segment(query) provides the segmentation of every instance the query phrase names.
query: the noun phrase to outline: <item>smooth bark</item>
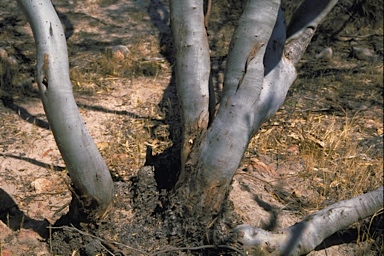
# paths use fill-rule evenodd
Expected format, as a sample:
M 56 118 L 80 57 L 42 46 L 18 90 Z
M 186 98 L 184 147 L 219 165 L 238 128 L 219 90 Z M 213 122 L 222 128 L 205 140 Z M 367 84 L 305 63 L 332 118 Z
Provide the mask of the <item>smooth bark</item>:
M 102 215 L 107 209 L 112 202 L 113 192 L 113 184 L 112 179 L 107 167 L 89 133 L 81 117 L 73 95 L 72 87 L 69 76 L 69 68 L 66 41 L 63 29 L 60 21 L 54 8 L 49 0 L 18 0 L 19 5 L 24 12 L 32 28 L 37 50 L 37 80 L 45 112 L 58 147 L 65 162 L 68 171 L 77 193 L 79 193 L 84 207 L 95 208 L 93 214 Z
M 194 146 L 188 156 L 184 167 L 189 176 L 181 175 L 178 181 L 178 189 L 182 195 L 189 203 L 186 208 L 194 215 L 201 211 L 215 215 L 220 211 L 222 203 L 226 197 L 232 180 L 250 140 L 258 130 L 264 121 L 275 113 L 284 101 L 288 90 L 296 78 L 296 71 L 294 66 L 301 57 L 320 22 L 338 1 L 327 1 L 321 4 L 313 5 L 306 0 L 297 10 L 290 24 L 288 31 L 290 39 L 286 40 L 286 28 L 283 14 L 280 9 L 280 1 L 258 0 L 248 0 L 240 19 L 239 24 L 234 33 L 230 44 L 225 75 L 223 96 L 217 114 L 209 128 L 194 140 Z M 187 67 L 182 75 L 190 72 Z M 303 16 L 303 20 L 295 17 Z M 305 11 L 309 8 L 315 11 Z M 195 63 L 191 61 L 190 68 Z
M 203 0 L 174 0 L 170 1 L 171 17 L 171 26 L 174 44 L 176 53 L 175 58 L 175 72 L 178 97 L 181 111 L 182 127 L 182 141 L 181 164 L 182 173 L 179 176 L 185 176 L 184 167 L 186 159 L 190 152 L 196 138 L 202 130 L 207 128 L 209 120 L 209 85 L 210 63 L 210 56 L 207 35 L 204 23 L 204 19 Z
M 248 254 L 264 255 L 301 255 L 309 253 L 317 247 L 324 239 L 356 222 L 373 215 L 383 208 L 383 186 L 378 189 L 356 197 L 352 199 L 339 202 L 315 213 L 304 220 L 290 227 L 275 233 L 263 230 L 259 228 L 244 224 L 234 229 L 234 242 L 241 244 Z
M 301 58 L 308 46 L 312 38 L 315 33 L 318 26 L 328 14 L 336 4 L 337 4 L 338 0 L 304 0 L 296 10 L 293 15 L 291 20 L 287 28 L 287 40 L 285 54 L 288 59 L 295 65 Z
M 208 41 L 204 25 L 203 0 L 185 1 L 172 0 L 171 5 L 171 22 L 176 50 L 176 82 L 182 111 L 183 133 L 182 163 L 184 168 L 177 183 L 175 205 L 180 203 L 187 212 L 181 211 L 180 216 L 184 218 L 194 218 L 201 222 L 202 226 L 210 227 L 213 219 L 220 211 L 229 190 L 230 184 L 249 142 L 264 121 L 276 112 L 285 99 L 287 91 L 296 78 L 295 64 L 299 61 L 318 26 L 337 1 L 304 1 L 294 15 L 286 33 L 284 18 L 280 8 L 280 0 L 250 0 L 247 4 L 231 41 L 225 76 L 223 97 L 217 114 L 209 127 L 209 73 L 210 69 Z M 18 0 L 30 23 L 35 37 L 37 50 L 37 79 L 45 111 L 56 141 L 76 189 L 82 197 L 85 206 L 96 206 L 98 216 L 104 213 L 112 201 L 113 185 L 109 172 L 81 118 L 74 99 L 69 78 L 67 49 L 63 30 L 54 8 L 49 0 Z M 372 215 L 383 207 L 383 187 L 376 190 L 349 200 L 336 203 L 310 216 L 301 222 L 275 233 L 247 225 L 241 225 L 234 229 L 233 242 L 241 245 L 250 253 L 263 253 L 275 255 L 300 255 L 310 252 L 327 237 L 353 223 Z
M 214 215 L 220 211 L 221 205 L 229 190 L 230 183 L 250 140 L 265 119 L 274 113 L 282 103 L 289 87 L 296 77 L 295 69 L 282 56 L 282 51 L 285 39 L 285 29 L 283 16 L 279 11 L 280 5 L 279 1 L 248 1 L 232 39 L 227 64 L 225 76 L 223 97 L 217 114 L 207 132 L 200 137 L 194 150 L 190 155 L 185 167 L 191 175 L 185 180 L 179 179 L 178 183 L 182 189 L 183 198 L 187 198 L 188 202 L 195 202 L 187 208 L 192 212 L 201 209 Z M 264 54 L 268 51 L 268 57 Z

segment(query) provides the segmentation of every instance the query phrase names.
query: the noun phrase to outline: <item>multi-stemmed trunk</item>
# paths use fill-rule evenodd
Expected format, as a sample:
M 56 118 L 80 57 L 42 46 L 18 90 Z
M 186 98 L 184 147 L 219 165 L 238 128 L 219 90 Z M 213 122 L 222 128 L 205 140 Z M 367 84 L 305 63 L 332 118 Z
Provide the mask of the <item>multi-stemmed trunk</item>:
M 174 44 L 176 49 L 175 60 L 176 81 L 182 114 L 183 131 L 182 170 L 175 188 L 175 198 L 183 209 L 181 214 L 187 223 L 189 218 L 205 227 L 210 228 L 213 220 L 220 212 L 228 194 L 231 182 L 249 142 L 264 121 L 275 113 L 284 101 L 288 90 L 296 78 L 295 64 L 300 60 L 320 23 L 337 2 L 336 0 L 322 1 L 307 0 L 303 2 L 296 11 L 287 29 L 279 0 L 248 0 L 230 43 L 224 79 L 224 87 L 219 108 L 215 116 L 208 110 L 211 101 L 207 99 L 209 85 L 209 73 L 206 69 L 209 62 L 209 52 L 202 8 L 203 0 L 188 1 L 171 0 L 171 25 Z M 272 250 L 274 247 L 276 255 L 295 255 L 307 253 L 315 248 L 326 237 L 360 219 L 373 214 L 382 207 L 383 190 L 381 189 L 353 200 L 347 201 L 321 211 L 302 222 L 283 231 L 280 236 L 261 232 L 248 226 L 239 226 L 236 230 L 241 235 L 233 240 L 251 247 Z M 356 205 L 357 213 L 347 211 L 351 205 Z M 344 217 L 349 221 L 337 221 L 340 211 Z M 275 242 L 272 249 L 268 247 L 268 239 Z M 315 234 L 315 229 L 325 229 Z M 370 203 L 362 204 L 362 198 Z M 326 228 L 329 222 L 333 228 Z M 297 227 L 304 227 L 302 231 Z
M 177 89 L 181 107 L 182 129 L 181 172 L 173 192 L 174 199 L 170 202 L 178 205 L 179 217 L 176 221 L 198 220 L 202 227 L 208 227 L 220 212 L 228 194 L 231 182 L 249 142 L 265 120 L 276 112 L 283 102 L 289 88 L 296 78 L 295 64 L 299 61 L 321 21 L 338 1 L 334 0 L 305 0 L 296 11 L 287 29 L 279 0 L 248 0 L 230 43 L 221 102 L 216 114 L 213 110 L 214 102 L 210 85 L 210 58 L 207 34 L 204 21 L 203 0 L 171 0 L 171 25 L 175 48 L 175 70 Z M 67 49 L 64 33 L 54 8 L 49 0 L 18 0 L 32 27 L 37 49 L 37 80 L 47 118 L 80 200 L 83 210 L 90 208 L 90 215 L 102 216 L 112 203 L 113 185 L 109 172 L 81 118 L 75 102 L 69 77 Z M 373 214 L 381 208 L 383 203 L 383 188 L 372 192 L 331 206 L 311 216 L 302 222 L 286 229 L 275 235 L 246 225 L 238 226 L 234 231 L 233 241 L 249 247 L 270 251 L 274 249 L 274 254 L 294 255 L 306 253 L 315 248 L 321 241 L 334 232 L 358 220 Z
M 268 0 L 248 1 L 230 43 L 221 102 L 216 115 L 212 117 L 213 121 L 208 126 L 209 110 L 208 90 L 209 84 L 209 52 L 203 14 L 203 1 L 171 1 L 171 25 L 176 53 L 176 81 L 182 114 L 183 132 L 182 170 L 176 189 L 190 206 L 185 209 L 194 217 L 198 208 L 204 209 L 205 216 L 218 214 L 229 190 L 230 184 L 251 138 L 255 135 L 262 123 L 276 112 L 283 102 L 289 88 L 296 78 L 296 71 L 294 66 L 305 50 L 319 23 L 337 1 L 319 1 L 327 4 L 313 5 L 317 12 L 308 12 L 304 6 L 295 15 L 287 39 L 284 17 L 278 0 Z

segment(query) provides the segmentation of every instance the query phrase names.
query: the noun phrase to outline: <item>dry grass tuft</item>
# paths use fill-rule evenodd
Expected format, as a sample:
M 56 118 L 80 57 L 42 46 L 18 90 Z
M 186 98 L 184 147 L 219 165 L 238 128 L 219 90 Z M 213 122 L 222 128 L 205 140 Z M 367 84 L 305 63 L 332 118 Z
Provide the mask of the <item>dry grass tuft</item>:
M 114 58 L 109 51 L 111 47 L 108 47 L 103 51 L 97 54 L 88 53 L 88 52 L 79 54 L 73 58 L 76 59 L 87 59 L 87 65 L 84 67 L 75 66 L 70 68 L 70 75 L 74 88 L 77 92 L 88 93 L 92 93 L 100 91 L 104 91 L 108 92 L 110 89 L 110 83 L 115 79 L 127 78 L 132 79 L 139 77 L 150 77 L 155 78 L 169 71 L 169 66 L 163 57 L 159 57 L 159 53 L 160 51 L 157 38 L 153 36 L 148 36 L 145 38 L 136 37 L 128 46 L 129 52 L 126 56 L 119 59 Z
M 299 78 L 293 86 L 284 104 L 277 114 L 262 127 L 259 134 L 251 141 L 246 157 L 267 156 L 268 162 L 280 174 L 283 184 L 282 189 L 290 195 L 294 195 L 295 200 L 286 199 L 282 197 L 279 201 L 302 214 L 307 215 L 338 201 L 351 198 L 376 189 L 384 184 L 383 175 L 383 73 L 382 64 L 378 63 L 369 64 L 354 60 L 344 62 L 337 59 L 332 63 L 324 64 L 305 62 L 300 70 Z M 382 217 L 374 216 L 369 220 L 361 221 L 353 226 L 358 236 L 356 254 L 365 255 L 369 250 L 382 251 L 384 245 L 382 239 Z
M 383 184 L 383 126 L 381 118 L 383 114 L 382 106 L 383 102 L 382 95 L 382 69 L 375 64 L 356 69 L 355 66 L 343 72 L 342 66 L 334 72 L 329 72 L 329 66 L 319 66 L 314 64 L 310 68 L 311 72 L 304 71 L 299 79 L 293 87 L 285 103 L 277 115 L 264 125 L 258 135 L 252 140 L 247 155 L 258 154 L 265 154 L 282 163 L 290 161 L 302 162 L 302 168 L 297 174 L 305 188 L 316 191 L 309 200 L 307 210 L 324 206 L 337 201 L 350 198 L 377 188 Z M 292 154 L 296 146 L 297 150 Z
M 383 181 L 380 167 L 383 163 L 383 159 L 371 158 L 373 152 L 366 151 L 363 147 L 359 147 L 359 138 L 354 137 L 358 128 L 353 119 L 345 118 L 344 122 L 337 117 L 333 116 L 310 116 L 307 121 L 307 126 L 303 127 L 301 137 L 305 139 L 300 141 L 300 151 L 305 164 L 304 172 L 300 175 L 304 178 L 308 178 L 312 187 L 317 188 L 321 199 L 325 198 L 332 201 L 338 201 L 350 198 L 379 187 Z M 315 203 L 318 200 L 314 199 Z

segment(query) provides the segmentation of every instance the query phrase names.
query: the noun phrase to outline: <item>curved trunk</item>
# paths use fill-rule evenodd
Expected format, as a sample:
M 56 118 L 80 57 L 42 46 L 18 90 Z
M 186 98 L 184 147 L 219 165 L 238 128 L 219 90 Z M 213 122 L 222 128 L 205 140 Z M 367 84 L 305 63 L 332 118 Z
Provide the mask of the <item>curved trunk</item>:
M 60 21 L 54 8 L 49 0 L 17 0 L 25 14 L 32 28 L 36 44 L 37 52 L 37 81 L 45 112 L 58 147 L 61 153 L 72 181 L 76 190 L 80 194 L 83 207 L 83 211 L 92 206 L 95 214 L 100 216 L 104 213 L 112 202 L 113 192 L 113 184 L 112 179 L 107 167 L 89 133 L 81 117 L 73 95 L 71 82 L 69 76 L 69 68 L 66 42 L 64 32 Z

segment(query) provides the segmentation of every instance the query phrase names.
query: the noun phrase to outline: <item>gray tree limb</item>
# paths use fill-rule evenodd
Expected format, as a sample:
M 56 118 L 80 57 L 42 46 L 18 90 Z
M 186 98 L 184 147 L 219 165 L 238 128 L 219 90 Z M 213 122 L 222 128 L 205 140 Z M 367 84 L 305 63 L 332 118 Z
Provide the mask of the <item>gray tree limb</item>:
M 304 0 L 296 10 L 292 17 L 287 29 L 287 40 L 285 52 L 286 57 L 295 65 L 301 58 L 308 46 L 312 38 L 315 33 L 318 26 L 328 14 L 336 4 L 337 4 L 338 0 Z
M 186 159 L 190 152 L 193 143 L 197 135 L 203 130 L 207 128 L 209 120 L 209 85 L 210 63 L 210 55 L 206 30 L 204 24 L 204 19 L 203 0 L 170 0 L 171 18 L 171 26 L 174 44 L 176 52 L 175 59 L 176 83 L 181 112 L 182 124 L 182 139 L 181 166 L 184 167 Z
M 194 177 L 195 182 L 190 182 L 193 192 L 199 193 L 197 187 L 204 187 L 208 194 L 200 196 L 201 202 L 204 208 L 217 211 L 226 195 L 229 185 L 247 147 L 250 140 L 266 117 L 266 108 L 271 104 L 279 104 L 270 101 L 273 93 L 277 96 L 280 85 L 274 89 L 268 85 L 264 87 L 264 83 L 272 78 L 265 79 L 264 57 L 268 44 L 276 23 L 279 10 L 279 1 L 272 1 L 266 0 L 258 1 L 250 0 L 247 4 L 239 22 L 239 26 L 234 33 L 230 48 L 225 76 L 223 97 L 218 112 L 206 134 L 202 139 L 194 157 L 197 162 L 190 164 L 200 171 Z M 270 72 L 268 76 L 276 76 L 279 72 Z M 280 102 L 285 99 L 285 95 Z M 274 58 L 280 60 L 280 57 Z
M 64 32 L 60 21 L 54 8 L 49 0 L 18 0 L 19 5 L 25 14 L 32 28 L 37 50 L 37 81 L 45 112 L 58 147 L 66 164 L 66 167 L 76 190 L 82 196 L 86 206 L 88 206 L 96 204 L 97 211 L 100 215 L 105 211 L 112 202 L 113 192 L 113 184 L 112 179 L 107 167 L 89 133 L 81 117 L 73 95 L 72 87 L 69 76 L 69 69 L 67 47 Z
M 269 255 L 301 255 L 309 253 L 317 247 L 324 239 L 358 221 L 373 215 L 383 208 L 383 200 L 384 196 L 383 191 L 383 186 L 378 189 L 356 197 L 355 198 L 338 202 L 309 216 L 304 220 L 278 232 L 270 232 L 246 224 L 238 226 L 234 230 L 234 242 L 239 243 L 251 254 L 260 253 L 265 253 Z

